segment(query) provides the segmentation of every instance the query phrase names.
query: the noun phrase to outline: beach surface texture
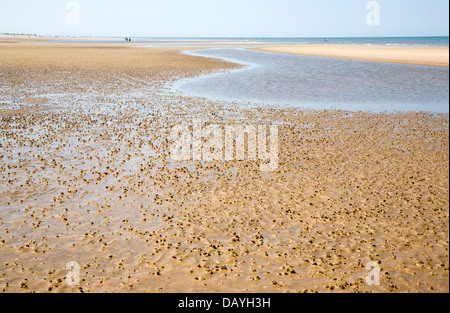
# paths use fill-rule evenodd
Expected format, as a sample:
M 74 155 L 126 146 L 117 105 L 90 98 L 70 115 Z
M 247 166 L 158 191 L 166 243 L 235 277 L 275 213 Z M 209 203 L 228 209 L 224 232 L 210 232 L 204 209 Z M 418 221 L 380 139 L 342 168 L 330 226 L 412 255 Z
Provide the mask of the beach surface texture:
M 25 44 L 4 41 L 0 42 L 0 291 L 7 292 L 391 292 L 449 292 L 449 115 L 418 112 L 389 113 L 370 113 L 335 110 L 305 110 L 267 106 L 251 107 L 174 93 L 169 86 L 178 80 L 240 67 L 220 60 L 179 54 L 184 48 L 137 48 L 124 44 Z M 174 161 L 170 158 L 171 131 L 175 125 L 187 125 L 191 131 L 194 120 L 200 120 L 203 125 L 278 125 L 279 158 L 276 170 L 263 172 L 256 160 Z M 368 48 L 340 47 L 334 55 L 328 47 L 283 47 L 269 51 L 357 58 Z M 430 50 L 431 59 L 423 58 L 421 62 L 442 66 L 449 62 Z M 403 49 L 377 49 L 397 62 Z M 417 63 L 428 50 L 421 49 L 407 57 Z

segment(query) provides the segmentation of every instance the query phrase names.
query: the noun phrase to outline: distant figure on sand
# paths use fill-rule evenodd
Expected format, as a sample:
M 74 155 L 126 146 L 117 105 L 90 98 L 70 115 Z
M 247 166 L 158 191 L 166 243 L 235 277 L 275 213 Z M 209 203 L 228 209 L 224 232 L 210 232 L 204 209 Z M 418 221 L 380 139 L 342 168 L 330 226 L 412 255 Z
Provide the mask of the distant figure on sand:
M 325 42 L 328 43 L 329 39 L 328 41 L 328 38 L 325 38 Z

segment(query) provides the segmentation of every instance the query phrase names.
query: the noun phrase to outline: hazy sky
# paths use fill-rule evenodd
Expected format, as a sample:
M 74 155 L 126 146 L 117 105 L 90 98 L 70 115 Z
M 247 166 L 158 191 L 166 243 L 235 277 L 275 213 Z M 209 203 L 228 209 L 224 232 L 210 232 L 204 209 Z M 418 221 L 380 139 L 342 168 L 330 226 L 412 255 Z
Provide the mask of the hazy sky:
M 289 37 L 418 36 L 440 35 L 449 36 L 449 0 L 379 0 L 380 12 L 380 26 L 369 26 L 366 22 L 366 5 L 369 0 L 106 0 L 78 0 L 79 10 L 79 25 L 68 25 L 67 18 L 69 13 L 69 24 L 73 24 L 75 11 L 66 9 L 67 0 L 0 0 L 0 32 L 78 35 L 172 37 Z

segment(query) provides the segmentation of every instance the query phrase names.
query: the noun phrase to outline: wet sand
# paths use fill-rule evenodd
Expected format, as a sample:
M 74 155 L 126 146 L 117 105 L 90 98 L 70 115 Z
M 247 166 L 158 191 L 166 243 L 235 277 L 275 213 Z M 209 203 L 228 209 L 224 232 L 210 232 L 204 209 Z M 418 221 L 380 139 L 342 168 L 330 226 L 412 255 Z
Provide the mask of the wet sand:
M 231 63 L 178 54 L 180 48 L 137 49 L 120 45 L 97 44 L 81 45 L 26 45 L 9 43 L 0 45 L 0 288 L 4 292 L 448 292 L 449 144 L 449 114 L 406 113 L 384 114 L 338 111 L 308 111 L 268 107 L 248 108 L 230 103 L 185 97 L 170 92 L 166 85 L 179 79 L 236 67 Z M 230 125 L 279 124 L 279 169 L 270 173 L 262 173 L 258 163 L 249 161 L 173 163 L 169 159 L 169 135 L 172 127 L 180 123 L 190 124 L 195 117 L 206 123 Z M 380 286 L 367 286 L 365 265 L 370 261 L 380 262 Z M 66 264 L 73 261 L 80 265 L 80 285 L 68 285 Z
M 284 46 L 278 46 L 258 48 L 256 50 L 269 52 L 295 54 L 322 57 L 381 62 L 442 67 L 449 67 L 449 47 L 394 47 L 372 46 L 328 45 L 286 45 Z

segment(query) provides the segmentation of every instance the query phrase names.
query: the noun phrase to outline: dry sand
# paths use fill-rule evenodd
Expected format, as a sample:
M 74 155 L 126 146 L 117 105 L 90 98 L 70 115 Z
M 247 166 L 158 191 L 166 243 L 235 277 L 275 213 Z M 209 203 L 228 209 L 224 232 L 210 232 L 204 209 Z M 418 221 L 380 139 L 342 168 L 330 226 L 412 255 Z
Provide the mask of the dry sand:
M 232 104 L 185 97 L 169 92 L 165 84 L 183 78 L 234 67 L 230 63 L 178 54 L 175 48 L 139 49 L 116 45 L 42 45 L 0 44 L 0 289 L 4 292 L 449 292 L 449 153 L 449 114 L 402 113 L 380 114 L 267 108 L 251 109 Z M 191 123 L 193 118 L 201 118 L 204 123 L 225 124 L 280 124 L 280 167 L 272 173 L 262 173 L 257 163 L 248 161 L 172 163 L 168 161 L 168 137 L 172 126 L 182 122 Z M 370 261 L 380 262 L 381 286 L 367 286 L 365 265 Z M 68 285 L 66 264 L 72 260 L 80 264 L 80 286 Z
M 445 67 L 449 67 L 449 47 L 389 47 L 377 46 L 323 45 L 286 45 L 282 46 L 278 46 L 258 48 L 256 50 L 271 52 L 323 57 L 382 62 L 391 63 Z

